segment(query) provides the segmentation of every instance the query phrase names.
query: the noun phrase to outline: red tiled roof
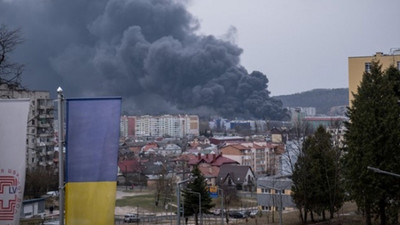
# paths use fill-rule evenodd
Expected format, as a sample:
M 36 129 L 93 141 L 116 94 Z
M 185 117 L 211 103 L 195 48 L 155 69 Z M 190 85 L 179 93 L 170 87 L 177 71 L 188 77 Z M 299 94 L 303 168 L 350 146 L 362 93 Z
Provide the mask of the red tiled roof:
M 152 148 L 156 148 L 159 146 L 155 143 L 150 143 L 148 144 L 144 146 L 143 146 L 142 150 L 143 148 L 143 151 L 147 151 Z
M 221 155 L 207 154 L 208 155 L 198 156 L 195 158 L 190 159 L 188 163 L 190 165 L 199 165 L 200 163 L 204 163 L 209 164 L 213 166 L 220 166 L 224 164 L 237 164 L 239 163 L 231 159 L 225 157 Z
M 218 177 L 219 172 L 220 168 L 215 166 L 212 166 L 208 164 L 203 163 L 198 166 L 198 167 L 204 177 L 208 178 L 213 177 Z
M 140 170 L 140 165 L 138 161 L 136 160 L 126 160 L 118 162 L 118 167 L 119 167 L 121 172 L 124 173 L 128 172 L 126 173 L 139 172 Z

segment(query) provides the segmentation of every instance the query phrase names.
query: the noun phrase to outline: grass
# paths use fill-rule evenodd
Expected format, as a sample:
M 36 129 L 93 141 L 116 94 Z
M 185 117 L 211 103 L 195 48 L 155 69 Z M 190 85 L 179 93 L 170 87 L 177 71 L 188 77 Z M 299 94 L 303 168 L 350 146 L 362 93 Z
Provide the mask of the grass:
M 134 192 L 138 194 L 139 195 L 131 196 L 127 196 L 117 200 L 116 202 L 116 206 L 121 207 L 127 206 L 134 207 L 138 207 L 142 210 L 143 210 L 156 213 L 161 212 L 169 212 L 174 211 L 177 209 L 174 207 L 168 207 L 168 211 L 167 209 L 166 211 L 162 203 L 163 199 L 161 198 L 158 206 L 155 205 L 155 193 L 152 191 L 142 191 L 140 192 Z M 174 196 L 171 202 L 170 200 L 170 203 L 175 203 L 176 205 L 176 199 Z

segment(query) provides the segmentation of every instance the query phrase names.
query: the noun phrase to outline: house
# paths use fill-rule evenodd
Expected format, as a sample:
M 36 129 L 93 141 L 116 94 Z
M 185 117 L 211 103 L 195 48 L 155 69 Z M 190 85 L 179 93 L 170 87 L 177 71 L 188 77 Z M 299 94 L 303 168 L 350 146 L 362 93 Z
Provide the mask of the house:
M 282 210 L 293 209 L 295 208 L 295 204 L 293 201 L 291 194 L 292 180 L 287 177 L 282 178 L 282 176 L 269 176 L 267 177 L 262 177 L 257 180 L 257 201 L 259 208 L 262 208 L 262 210 L 267 210 L 278 211 L 282 205 Z
M 203 163 L 202 163 L 198 165 L 198 167 L 201 173 L 205 178 L 208 186 L 216 186 L 217 180 L 218 175 L 220 171 L 220 167 L 218 166 L 214 166 L 209 164 Z
M 198 156 L 189 160 L 188 164 L 192 170 L 193 168 L 193 167 L 203 163 L 210 164 L 210 165 L 219 167 L 225 164 L 239 164 L 238 162 L 229 158 L 225 157 L 221 154 L 218 155 L 214 154 L 198 155 Z
M 253 171 L 250 166 L 234 165 L 222 165 L 220 168 L 217 180 L 217 185 L 222 186 L 226 185 L 231 186 L 235 186 L 237 190 L 252 191 L 255 189 L 256 180 L 255 175 Z
M 226 157 L 236 161 L 241 165 L 250 166 L 255 174 L 269 174 L 273 175 L 278 173 L 281 169 L 281 155 L 285 152 L 285 148 L 283 143 L 272 143 L 263 141 L 265 142 L 245 142 L 234 144 L 228 144 L 220 148 L 220 152 Z
M 23 204 L 23 208 L 22 206 L 21 211 L 20 218 L 22 219 L 24 218 L 41 217 L 43 218 L 45 215 L 45 198 L 38 198 L 34 199 L 24 200 L 22 204 Z
M 133 185 L 131 184 L 137 185 L 141 185 L 141 186 L 145 185 L 147 179 L 146 178 L 143 174 L 142 168 L 139 161 L 135 159 L 132 159 L 128 160 L 118 161 L 118 169 L 119 173 L 117 179 L 117 184 L 120 185 Z
M 237 165 L 239 163 L 238 162 L 223 156 L 223 155 L 210 154 L 200 155 L 202 154 L 195 155 L 190 154 L 186 155 L 182 155 L 178 160 L 180 161 L 184 161 L 187 166 L 188 166 L 191 172 L 196 165 L 202 173 L 202 174 L 206 179 L 207 183 L 210 185 L 214 185 L 216 184 L 216 180 L 219 173 L 219 168 L 223 165 L 229 165 L 233 164 Z
M 211 144 L 220 145 L 224 143 L 234 143 L 246 141 L 244 137 L 236 136 L 221 136 L 219 137 L 212 137 L 210 138 L 210 142 Z

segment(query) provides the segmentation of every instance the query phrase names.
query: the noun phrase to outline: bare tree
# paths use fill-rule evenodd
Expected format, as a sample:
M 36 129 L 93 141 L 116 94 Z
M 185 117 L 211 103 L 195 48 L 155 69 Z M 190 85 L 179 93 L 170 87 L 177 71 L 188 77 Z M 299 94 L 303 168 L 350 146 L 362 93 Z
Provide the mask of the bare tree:
M 300 118 L 296 121 L 294 121 L 293 126 L 290 132 L 289 137 L 290 140 L 286 143 L 286 150 L 282 155 L 282 160 L 287 166 L 284 168 L 282 165 L 282 173 L 288 174 L 292 174 L 294 169 L 295 164 L 297 160 L 297 157 L 301 154 L 303 142 L 307 136 L 312 134 L 312 130 L 310 126 L 310 124 L 302 122 Z
M 23 42 L 21 35 L 20 29 L 10 29 L 5 25 L 0 25 L 0 83 L 20 84 L 20 76 L 23 70 L 23 65 L 10 61 L 10 55 L 15 49 L 17 45 Z

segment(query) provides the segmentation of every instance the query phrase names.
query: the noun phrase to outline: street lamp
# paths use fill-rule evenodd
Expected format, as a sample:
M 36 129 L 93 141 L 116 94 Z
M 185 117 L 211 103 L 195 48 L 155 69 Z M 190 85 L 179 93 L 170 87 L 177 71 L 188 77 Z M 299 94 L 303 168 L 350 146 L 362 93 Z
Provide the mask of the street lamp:
M 63 133 L 64 129 L 63 127 L 64 123 L 63 119 L 63 106 L 64 100 L 63 91 L 61 87 L 60 86 L 57 90 L 58 106 L 58 137 L 59 159 L 59 219 L 59 223 L 60 225 L 64 225 L 64 180 L 63 149 Z
M 186 179 L 179 182 L 177 182 L 177 191 L 176 189 L 177 197 L 177 225 L 180 225 L 180 219 L 181 221 L 180 214 L 180 208 L 181 210 L 180 203 L 180 185 L 191 181 L 192 180 L 196 178 L 197 177 L 193 177 Z
M 201 206 L 201 193 L 192 191 L 193 190 L 187 189 L 185 190 L 191 193 L 198 194 L 199 198 L 199 208 L 200 220 L 200 224 L 202 225 L 203 223 L 202 215 Z
M 282 215 L 283 205 L 282 201 L 283 203 L 282 198 L 282 190 L 279 190 L 280 206 L 279 208 L 280 222 L 279 224 L 282 225 Z M 259 186 L 260 186 L 264 188 L 273 189 L 278 190 L 276 189 L 275 188 L 270 186 L 264 185 L 259 184 Z
M 380 169 L 368 166 L 367 169 L 372 170 L 374 172 L 378 173 L 385 174 L 393 176 L 400 177 L 400 175 L 395 173 L 390 172 L 381 170 Z
M 224 225 L 223 219 L 224 209 L 224 192 L 222 188 L 218 188 L 218 191 L 221 191 L 221 212 L 220 210 L 221 218 L 221 225 Z

